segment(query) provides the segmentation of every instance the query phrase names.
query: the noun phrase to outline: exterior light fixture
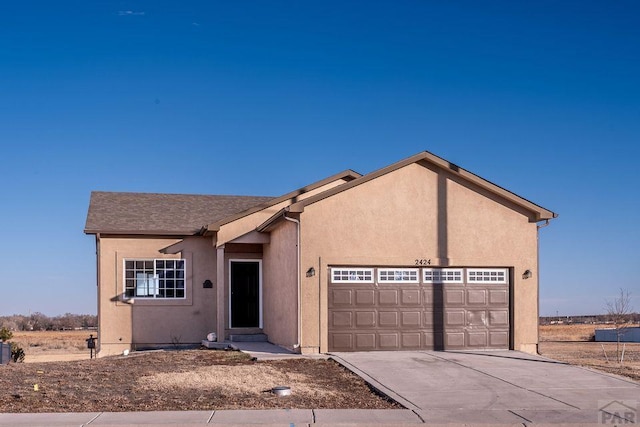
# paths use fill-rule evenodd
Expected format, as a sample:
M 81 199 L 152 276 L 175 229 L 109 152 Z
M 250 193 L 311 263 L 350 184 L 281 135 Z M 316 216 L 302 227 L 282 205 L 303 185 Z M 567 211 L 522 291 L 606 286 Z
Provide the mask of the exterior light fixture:
M 213 288 L 213 286 L 212 282 L 208 279 L 203 282 L 203 288 Z
M 522 276 L 523 279 L 527 279 L 531 278 L 533 274 L 532 274 L 531 270 L 527 269 L 528 270 L 525 270 Z
M 314 267 L 310 267 L 306 272 L 306 277 L 311 277 L 315 276 L 316 272 Z

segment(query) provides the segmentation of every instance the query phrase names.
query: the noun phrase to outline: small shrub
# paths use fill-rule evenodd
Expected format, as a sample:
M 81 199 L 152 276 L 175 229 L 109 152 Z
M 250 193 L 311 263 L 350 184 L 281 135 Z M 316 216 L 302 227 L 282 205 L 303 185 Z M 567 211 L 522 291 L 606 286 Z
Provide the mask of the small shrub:
M 23 349 L 18 345 L 15 343 L 11 343 L 11 357 L 12 361 L 16 363 L 20 363 L 24 362 L 25 357 L 25 353 Z
M 10 331 L 7 327 L 4 327 L 0 328 L 0 340 L 6 342 L 10 340 L 13 336 L 13 334 L 11 330 Z
M 178 335 L 170 334 L 171 338 L 171 341 L 175 349 L 179 349 L 181 342 L 181 335 Z
M 8 344 L 10 344 L 11 354 L 11 359 L 13 362 L 20 363 L 24 362 L 25 355 L 24 350 L 17 344 L 12 342 Z M 13 337 L 13 333 L 6 327 L 2 327 L 0 330 L 0 341 L 7 342 Z

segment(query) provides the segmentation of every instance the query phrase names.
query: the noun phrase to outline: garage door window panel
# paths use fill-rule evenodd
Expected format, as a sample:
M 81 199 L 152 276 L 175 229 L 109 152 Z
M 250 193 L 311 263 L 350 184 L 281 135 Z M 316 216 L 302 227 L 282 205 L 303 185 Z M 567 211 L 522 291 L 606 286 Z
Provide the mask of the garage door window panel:
M 463 269 L 453 268 L 422 268 L 423 282 L 426 283 L 440 284 L 451 283 L 455 283 L 459 284 L 463 283 Z
M 393 269 L 395 268 L 378 268 L 378 283 L 406 283 L 419 284 L 419 269 L 415 268 Z
M 470 284 L 508 284 L 508 278 L 507 269 L 467 269 L 467 282 Z
M 374 283 L 374 268 L 331 268 L 332 282 L 334 283 Z

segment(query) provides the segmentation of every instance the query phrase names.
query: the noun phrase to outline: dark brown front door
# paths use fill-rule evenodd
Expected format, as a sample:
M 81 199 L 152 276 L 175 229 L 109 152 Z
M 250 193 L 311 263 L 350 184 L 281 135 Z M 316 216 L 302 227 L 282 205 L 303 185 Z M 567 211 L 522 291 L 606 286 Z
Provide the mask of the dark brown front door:
M 232 261 L 230 265 L 230 272 L 231 328 L 255 328 L 260 327 L 260 263 L 256 261 Z

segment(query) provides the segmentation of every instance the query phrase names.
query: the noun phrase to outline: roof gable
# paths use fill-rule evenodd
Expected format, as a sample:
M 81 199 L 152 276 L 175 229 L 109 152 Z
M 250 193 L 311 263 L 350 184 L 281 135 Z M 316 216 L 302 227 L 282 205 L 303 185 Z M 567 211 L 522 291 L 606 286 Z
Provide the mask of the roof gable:
M 518 206 L 529 213 L 529 218 L 534 222 L 556 218 L 557 214 L 515 194 L 458 166 L 443 159 L 429 152 L 425 151 L 381 169 L 362 176 L 361 177 L 343 185 L 327 191 L 291 205 L 288 209 L 291 212 L 303 212 L 305 206 L 315 203 L 341 192 L 362 184 L 399 169 L 414 163 L 426 163 L 454 175 L 460 179 L 491 193 L 505 200 Z
M 270 199 L 268 202 L 231 216 L 222 218 L 218 221 L 210 223 L 206 227 L 206 232 L 215 232 L 219 230 L 221 226 L 232 222 L 247 216 L 251 214 L 285 202 L 290 204 L 297 203 L 305 194 L 313 191 L 331 183 L 341 180 L 347 183 L 362 177 L 362 175 L 352 170 L 346 170 L 322 180 L 298 189 L 279 197 Z M 345 185 L 344 182 L 337 186 Z

